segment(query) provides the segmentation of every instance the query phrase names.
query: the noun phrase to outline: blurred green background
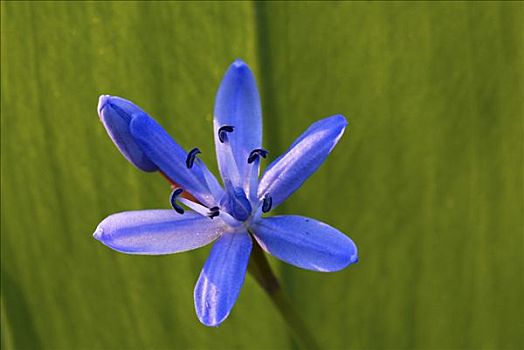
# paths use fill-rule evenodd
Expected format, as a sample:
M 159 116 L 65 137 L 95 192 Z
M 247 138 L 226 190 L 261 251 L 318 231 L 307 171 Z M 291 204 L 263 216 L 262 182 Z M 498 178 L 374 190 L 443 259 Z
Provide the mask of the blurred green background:
M 326 349 L 456 348 L 523 349 L 523 225 L 523 95 L 523 3 L 397 3 L 109 2 L 1 2 L 1 299 L 2 349 L 193 348 L 198 349 L 297 348 L 283 321 L 261 289 L 248 277 L 232 314 L 220 328 L 206 328 L 196 320 L 191 292 L 210 247 L 193 252 L 161 257 L 126 256 L 112 251 L 91 238 L 95 226 L 108 214 L 128 210 L 169 207 L 169 186 L 160 176 L 138 172 L 117 151 L 98 120 L 96 109 L 99 94 L 112 94 L 131 99 L 157 118 L 184 148 L 201 147 L 204 161 L 216 170 L 212 136 L 212 115 L 215 91 L 227 65 L 240 56 L 254 69 L 262 96 L 265 145 L 274 159 L 313 121 L 335 113 L 345 114 L 351 125 L 328 161 L 278 212 L 307 215 L 327 222 L 351 236 L 359 247 L 360 263 L 338 273 L 324 274 L 300 270 L 270 259 L 293 302 Z

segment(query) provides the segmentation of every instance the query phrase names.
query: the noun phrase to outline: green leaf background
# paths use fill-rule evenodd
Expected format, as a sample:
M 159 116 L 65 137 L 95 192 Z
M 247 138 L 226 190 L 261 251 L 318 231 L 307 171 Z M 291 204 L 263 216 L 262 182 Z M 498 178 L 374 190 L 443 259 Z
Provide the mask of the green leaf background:
M 168 207 L 169 186 L 161 177 L 136 171 L 116 150 L 98 120 L 96 106 L 100 93 L 129 98 L 156 117 L 184 148 L 201 147 L 205 161 L 216 170 L 212 137 L 213 98 L 224 70 L 237 57 L 243 58 L 255 71 L 263 101 L 265 146 L 274 159 L 313 121 L 340 112 L 349 119 L 349 129 L 325 164 L 278 212 L 307 215 L 327 222 L 351 236 L 359 247 L 360 262 L 338 273 L 324 274 L 297 269 L 270 258 L 288 294 L 325 349 L 448 348 L 523 349 L 523 337 L 523 192 L 523 4 L 519 2 L 370 3 L 356 2 L 36 2 L 1 1 L 1 299 L 2 349 L 57 349 L 190 348 L 199 349 L 298 348 L 280 316 L 255 282 L 249 276 L 229 320 L 216 329 L 200 325 L 193 310 L 192 290 L 210 247 L 193 252 L 161 257 L 128 256 L 111 251 L 92 238 L 91 233 L 102 218 L 118 211 Z

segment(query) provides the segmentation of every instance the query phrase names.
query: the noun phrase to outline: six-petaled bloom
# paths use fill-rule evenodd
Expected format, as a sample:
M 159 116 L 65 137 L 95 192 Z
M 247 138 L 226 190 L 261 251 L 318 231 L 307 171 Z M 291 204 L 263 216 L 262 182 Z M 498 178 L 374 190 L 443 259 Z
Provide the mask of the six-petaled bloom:
M 124 156 L 139 169 L 150 172 L 159 171 L 179 187 L 173 190 L 170 198 L 173 209 L 122 212 L 109 216 L 98 225 L 94 237 L 110 248 L 124 253 L 153 255 L 177 253 L 194 249 L 215 241 L 195 286 L 194 299 L 197 316 L 202 323 L 208 326 L 217 326 L 229 315 L 243 284 L 254 238 L 264 251 L 294 266 L 315 271 L 337 271 L 357 261 L 357 249 L 351 239 L 331 226 L 307 217 L 288 215 L 266 217 L 262 216 L 280 204 L 296 190 L 321 164 L 334 147 L 344 132 L 347 122 L 343 116 L 337 115 L 323 119 L 311 125 L 290 147 L 287 151 L 271 163 L 259 179 L 260 160 L 268 155 L 262 147 L 262 125 L 260 101 L 255 79 L 249 67 L 238 59 L 228 69 L 217 93 L 214 115 L 214 134 L 216 151 L 223 187 L 197 156 L 200 151 L 197 147 L 187 152 L 172 139 L 161 126 L 139 107 L 122 98 L 104 95 L 99 100 L 98 113 L 109 135 Z

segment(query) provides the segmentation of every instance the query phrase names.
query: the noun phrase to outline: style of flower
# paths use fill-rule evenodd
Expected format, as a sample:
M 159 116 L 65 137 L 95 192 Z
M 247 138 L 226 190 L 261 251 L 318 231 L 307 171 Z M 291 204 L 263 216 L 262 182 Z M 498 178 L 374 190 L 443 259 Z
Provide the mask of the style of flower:
M 272 162 L 259 180 L 260 161 L 269 153 L 262 147 L 262 125 L 260 99 L 253 74 L 244 62 L 237 60 L 228 69 L 217 93 L 214 115 L 214 137 L 219 168 L 223 183 L 223 187 L 197 156 L 200 151 L 197 147 L 187 152 L 172 139 L 161 126 L 139 107 L 122 98 L 104 95 L 99 100 L 98 113 L 109 135 L 124 156 L 139 169 L 148 172 L 159 171 L 176 186 L 170 198 L 173 209 L 159 210 L 130 211 L 110 215 L 101 222 L 94 233 L 95 238 L 114 250 L 129 254 L 161 255 L 183 252 L 214 243 L 194 289 L 194 300 L 197 316 L 204 325 L 217 326 L 229 315 L 243 284 L 254 239 L 264 251 L 281 260 L 300 268 L 317 271 L 337 271 L 357 261 L 357 248 L 351 239 L 333 227 L 310 218 L 295 215 L 263 216 L 291 195 L 321 164 L 334 147 L 344 132 L 347 122 L 342 115 L 334 115 L 312 124 L 290 147 L 286 152 Z

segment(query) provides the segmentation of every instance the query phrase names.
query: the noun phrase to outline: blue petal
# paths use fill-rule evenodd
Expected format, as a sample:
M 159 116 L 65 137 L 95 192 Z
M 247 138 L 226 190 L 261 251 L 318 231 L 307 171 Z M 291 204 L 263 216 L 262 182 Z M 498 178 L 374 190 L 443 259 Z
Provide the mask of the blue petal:
M 248 182 L 243 181 L 249 176 L 247 160 L 251 151 L 255 149 L 261 148 L 262 136 L 262 125 L 260 100 L 254 76 L 247 64 L 240 60 L 236 60 L 228 69 L 220 85 L 216 98 L 214 116 L 215 143 L 219 168 L 223 179 L 232 179 L 234 187 L 243 187 L 247 191 Z M 233 126 L 235 130 L 227 135 L 228 142 L 222 143 L 218 136 L 218 130 L 223 126 Z M 236 163 L 236 167 L 232 167 L 229 163 L 227 154 L 229 145 L 232 149 L 233 157 Z M 238 169 L 238 174 L 228 174 L 228 173 Z
M 252 246 L 252 242 L 251 238 L 247 232 L 239 233 L 227 233 L 217 240 L 213 247 L 200 275 L 194 291 L 195 309 L 199 319 L 205 326 L 217 326 L 227 318 L 238 296 L 244 281 L 249 258 Z
M 311 125 L 290 147 L 286 152 L 270 164 L 263 175 L 259 184 L 258 193 L 260 199 L 267 193 L 271 195 L 273 202 L 273 208 L 280 204 L 302 185 L 302 184 L 311 174 L 315 172 L 335 146 L 342 135 L 347 124 L 346 119 L 341 115 L 336 115 L 321 120 Z
M 151 162 L 136 143 L 130 133 L 129 129 L 129 125 L 133 117 L 138 114 L 146 114 L 143 110 L 131 102 L 122 98 L 108 95 L 103 95 L 99 97 L 98 112 L 101 120 L 107 132 L 114 143 L 127 160 L 142 171 L 151 172 L 158 170 L 155 164 Z
M 329 272 L 341 270 L 350 264 L 357 262 L 357 248 L 351 239 L 336 229 L 326 224 L 307 217 L 295 216 L 276 216 L 258 220 L 252 227 L 256 240 L 265 251 L 288 263 L 301 268 L 317 271 Z
M 191 250 L 206 245 L 214 240 L 226 229 L 220 220 L 213 220 L 195 213 L 187 211 L 181 215 L 172 210 L 148 210 L 144 211 L 132 211 L 113 214 L 103 220 L 98 226 L 93 236 L 107 246 L 117 251 L 130 254 L 136 254 L 155 255 L 176 253 Z
M 202 203 L 207 206 L 214 206 L 219 195 L 215 191 L 220 188 L 216 179 L 201 162 L 195 162 L 191 168 L 186 167 L 186 161 L 188 153 L 172 139 L 162 127 L 154 120 L 144 115 L 137 115 L 132 120 L 130 126 L 130 132 L 136 142 L 151 161 L 156 164 L 161 171 L 169 178 L 191 194 Z M 204 172 L 208 173 L 204 176 Z

